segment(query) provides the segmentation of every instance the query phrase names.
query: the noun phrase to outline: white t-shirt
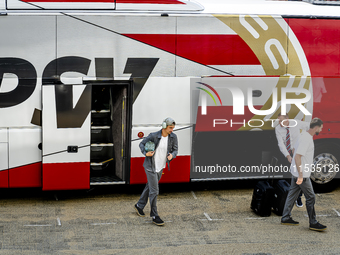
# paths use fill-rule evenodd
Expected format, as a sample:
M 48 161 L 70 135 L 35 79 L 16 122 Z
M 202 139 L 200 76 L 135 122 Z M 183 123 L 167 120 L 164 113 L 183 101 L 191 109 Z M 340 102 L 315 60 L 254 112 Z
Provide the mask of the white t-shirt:
M 313 168 L 314 146 L 313 137 L 307 132 L 303 132 L 298 139 L 295 144 L 295 152 L 293 156 L 293 160 L 290 169 L 293 176 L 298 177 L 298 171 L 297 166 L 295 162 L 295 158 L 296 154 L 298 154 L 302 155 L 301 160 L 301 169 L 303 173 L 303 178 L 307 178 L 311 176 L 311 171 Z
M 165 137 L 162 136 L 154 155 L 155 165 L 155 170 L 156 172 L 160 172 L 163 168 L 165 168 L 166 163 L 167 151 L 168 141 L 168 137 L 169 136 Z

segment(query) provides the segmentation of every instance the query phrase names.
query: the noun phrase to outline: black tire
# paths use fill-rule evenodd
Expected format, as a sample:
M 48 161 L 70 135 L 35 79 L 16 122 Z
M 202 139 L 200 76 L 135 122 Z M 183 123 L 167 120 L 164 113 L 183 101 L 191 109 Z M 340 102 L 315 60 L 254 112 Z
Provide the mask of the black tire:
M 331 145 L 320 145 L 316 146 L 314 156 L 314 166 L 316 166 L 315 170 L 311 174 L 311 178 L 315 192 L 320 193 L 330 192 L 339 186 L 340 182 L 339 179 L 340 175 L 339 171 L 340 157 L 339 149 L 335 146 Z

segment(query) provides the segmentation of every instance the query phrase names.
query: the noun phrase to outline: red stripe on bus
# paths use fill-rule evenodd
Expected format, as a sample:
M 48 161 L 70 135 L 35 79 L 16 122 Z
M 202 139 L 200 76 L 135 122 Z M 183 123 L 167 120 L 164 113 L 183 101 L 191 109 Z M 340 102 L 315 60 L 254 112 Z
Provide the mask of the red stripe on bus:
M 0 188 L 8 188 L 8 170 L 2 170 L 4 171 L 0 171 Z
M 8 177 L 9 182 L 8 187 L 11 188 L 16 188 L 37 187 L 41 187 L 42 183 L 42 179 L 41 181 L 42 175 L 41 176 L 42 163 L 40 162 L 36 163 L 35 163 L 10 169 L 9 168 L 8 174 L 9 172 L 9 179 Z
M 339 55 L 340 41 L 339 39 L 340 35 L 339 30 L 340 24 L 340 20 L 324 19 L 296 19 L 290 18 L 286 20 L 290 27 L 293 31 L 301 45 L 306 56 L 311 71 L 311 75 L 316 76 L 339 76 L 340 72 L 340 53 Z
M 191 35 L 183 34 L 123 34 L 128 37 L 134 39 L 184 58 L 206 65 L 260 65 L 260 62 L 249 46 L 245 43 L 241 37 L 237 35 L 201 35 L 195 34 Z
M 163 174 L 160 183 L 171 183 L 190 182 L 190 162 L 191 158 L 188 154 L 187 156 L 178 156 L 170 162 L 170 172 L 167 167 L 163 170 Z M 143 165 L 145 157 L 137 157 L 135 158 L 131 158 L 130 173 L 130 184 L 145 184 L 147 181 L 146 174 Z
M 42 190 L 67 190 L 86 189 L 90 189 L 90 162 L 76 162 L 72 163 L 53 163 L 43 164 L 43 184 Z

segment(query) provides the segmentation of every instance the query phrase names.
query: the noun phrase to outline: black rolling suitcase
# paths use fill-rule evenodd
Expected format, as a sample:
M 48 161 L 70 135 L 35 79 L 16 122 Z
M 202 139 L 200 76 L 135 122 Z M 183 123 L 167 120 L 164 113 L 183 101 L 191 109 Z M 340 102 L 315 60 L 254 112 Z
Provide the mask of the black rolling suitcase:
M 286 199 L 290 188 L 290 184 L 287 181 L 283 180 L 278 180 L 274 185 L 274 192 L 273 205 L 273 209 L 276 214 L 280 216 L 282 216 Z
M 256 185 L 254 189 L 254 190 L 251 203 L 251 209 L 257 214 L 263 217 L 267 217 L 271 215 L 272 204 L 274 193 L 274 188 L 270 185 L 268 181 L 259 181 Z

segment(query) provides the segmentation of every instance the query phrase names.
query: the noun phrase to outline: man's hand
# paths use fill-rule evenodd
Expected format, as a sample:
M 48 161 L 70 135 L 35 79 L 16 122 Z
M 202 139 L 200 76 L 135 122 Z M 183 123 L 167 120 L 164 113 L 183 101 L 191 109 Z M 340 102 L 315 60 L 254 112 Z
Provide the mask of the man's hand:
M 292 157 L 290 155 L 286 155 L 288 156 L 286 157 L 290 164 L 291 162 L 292 164 Z
M 296 184 L 298 185 L 302 184 L 303 180 L 303 173 L 301 167 L 301 159 L 302 155 L 298 154 L 296 154 L 295 157 L 295 161 L 297 168 L 298 174 L 298 178 Z
M 155 152 L 154 151 L 150 151 L 146 153 L 147 158 L 148 157 L 152 157 L 153 156 Z
M 296 184 L 298 185 L 302 184 L 303 180 L 303 177 L 298 177 Z
M 173 157 L 172 154 L 169 153 L 167 157 L 168 160 L 171 161 Z

